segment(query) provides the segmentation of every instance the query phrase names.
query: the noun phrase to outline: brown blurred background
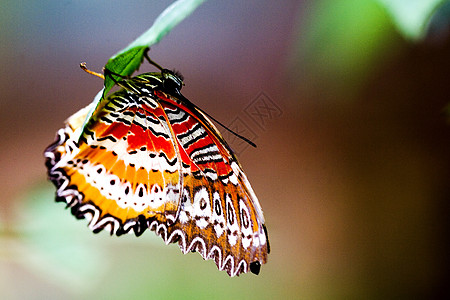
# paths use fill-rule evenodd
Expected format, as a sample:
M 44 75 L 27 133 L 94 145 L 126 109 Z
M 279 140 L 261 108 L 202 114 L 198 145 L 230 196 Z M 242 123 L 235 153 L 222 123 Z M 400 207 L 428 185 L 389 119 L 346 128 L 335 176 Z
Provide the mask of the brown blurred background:
M 216 270 L 213 262 L 202 262 L 198 254 L 182 255 L 175 245 L 166 246 L 152 232 L 139 237 L 111 238 L 105 234 L 93 235 L 82 221 L 78 221 L 53 200 L 54 189 L 46 180 L 43 153 L 67 117 L 91 101 L 103 84 L 100 80 L 81 71 L 77 65 L 84 60 L 90 69 L 100 71 L 107 59 L 148 28 L 170 1 L 1 1 L 0 28 L 0 106 L 1 137 L 0 152 L 2 192 L 0 211 L 0 297 L 6 299 L 79 297 L 165 299 L 231 299 L 366 299 L 431 298 L 448 296 L 449 231 L 447 225 L 450 191 L 450 130 L 445 108 L 450 103 L 450 38 L 448 22 L 444 17 L 433 23 L 425 40 L 415 43 L 405 40 L 396 30 L 383 8 L 374 1 L 294 1 L 208 1 L 151 50 L 151 57 L 164 67 L 178 69 L 185 77 L 184 95 L 222 122 L 243 132 L 257 143 L 257 149 L 244 148 L 237 139 L 231 141 L 260 200 L 265 214 L 272 251 L 259 276 L 247 275 L 231 279 Z M 150 66 L 142 66 L 141 72 L 150 70 Z

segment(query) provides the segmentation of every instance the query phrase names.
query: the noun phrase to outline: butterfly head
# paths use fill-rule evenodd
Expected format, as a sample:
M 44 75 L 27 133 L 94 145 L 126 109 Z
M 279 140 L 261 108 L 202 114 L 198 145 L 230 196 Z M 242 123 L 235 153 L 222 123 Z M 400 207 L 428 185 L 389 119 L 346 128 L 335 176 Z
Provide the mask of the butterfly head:
M 166 69 L 164 69 L 161 71 L 163 82 L 163 88 L 168 91 L 173 91 L 177 94 L 181 92 L 180 91 L 183 85 L 184 85 L 183 81 L 183 77 L 180 73 Z

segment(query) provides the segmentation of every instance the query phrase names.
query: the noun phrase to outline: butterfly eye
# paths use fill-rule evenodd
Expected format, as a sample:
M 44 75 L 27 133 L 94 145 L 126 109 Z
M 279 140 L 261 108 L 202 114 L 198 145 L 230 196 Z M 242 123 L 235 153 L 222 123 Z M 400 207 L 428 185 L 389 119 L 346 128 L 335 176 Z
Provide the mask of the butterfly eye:
M 163 86 L 166 90 L 179 92 L 181 90 L 183 83 L 182 78 L 177 74 L 172 71 L 165 69 L 162 70 L 163 80 Z

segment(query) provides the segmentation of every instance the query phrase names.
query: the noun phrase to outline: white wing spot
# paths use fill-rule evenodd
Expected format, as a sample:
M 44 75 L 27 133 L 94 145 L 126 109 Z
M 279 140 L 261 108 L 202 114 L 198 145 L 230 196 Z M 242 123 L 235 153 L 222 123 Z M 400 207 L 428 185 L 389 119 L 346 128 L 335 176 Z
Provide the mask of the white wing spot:
M 237 239 L 240 233 L 239 225 L 237 221 L 237 218 L 236 213 L 234 207 L 232 203 L 232 199 L 230 194 L 226 194 L 225 198 L 226 200 L 227 223 L 227 227 L 229 231 L 228 238 L 229 243 L 232 247 L 233 246 L 237 243 Z
M 214 229 L 218 238 L 223 234 L 226 222 L 224 216 L 225 215 L 222 206 L 220 197 L 219 192 L 215 191 L 213 194 L 213 199 L 214 207 L 212 217 L 212 222 L 214 225 Z
M 202 187 L 202 188 L 195 192 L 193 206 L 194 216 L 196 220 L 196 224 L 199 228 L 203 229 L 209 224 L 209 220 L 211 217 L 211 212 L 209 195 L 208 190 L 204 187 Z

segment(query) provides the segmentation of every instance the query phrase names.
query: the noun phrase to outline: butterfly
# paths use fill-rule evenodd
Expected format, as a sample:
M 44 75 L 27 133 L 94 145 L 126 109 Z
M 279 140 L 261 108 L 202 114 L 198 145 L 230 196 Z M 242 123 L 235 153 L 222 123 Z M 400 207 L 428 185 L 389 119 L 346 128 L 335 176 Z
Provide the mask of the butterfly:
M 49 179 L 56 185 L 56 201 L 65 203 L 77 219 L 89 219 L 89 228 L 95 233 L 105 230 L 118 236 L 132 232 L 139 236 L 147 229 L 154 231 L 167 243 L 177 243 L 183 253 L 198 252 L 205 259 L 213 259 L 219 270 L 225 270 L 231 277 L 250 271 L 258 275 L 262 264 L 266 263 L 270 249 L 262 209 L 254 192 L 234 153 L 206 114 L 181 94 L 183 79 L 178 73 L 165 69 L 148 59 L 153 64 L 159 68 L 159 72 L 146 73 L 130 78 L 125 78 L 115 82 L 121 89 L 102 100 L 97 107 L 92 104 L 82 109 L 67 119 L 64 127 L 57 132 L 56 139 L 45 151 L 46 164 Z M 93 113 L 80 135 L 79 133 L 88 114 L 92 109 Z

